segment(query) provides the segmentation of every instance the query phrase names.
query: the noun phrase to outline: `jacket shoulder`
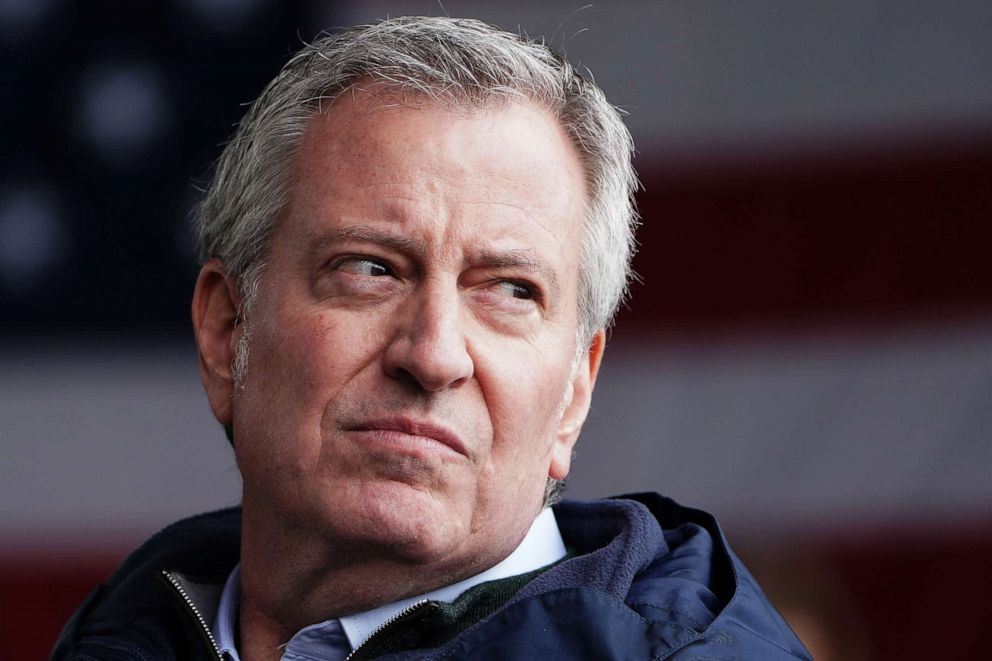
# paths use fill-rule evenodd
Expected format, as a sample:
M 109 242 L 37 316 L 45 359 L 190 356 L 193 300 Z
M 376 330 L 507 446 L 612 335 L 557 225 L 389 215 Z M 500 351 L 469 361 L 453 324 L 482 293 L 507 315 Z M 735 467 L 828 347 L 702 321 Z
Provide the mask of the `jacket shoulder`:
M 96 587 L 86 598 L 63 628 L 51 656 L 53 660 L 99 658 L 153 659 L 175 657 L 173 651 L 184 635 L 183 615 L 161 572 L 168 570 L 179 571 L 190 575 L 223 581 L 238 561 L 240 550 L 241 511 L 238 506 L 191 517 L 172 524 L 157 533 L 126 558 L 106 582 Z
M 624 496 L 645 505 L 666 531 L 678 530 L 688 524 L 701 527 L 708 534 L 712 544 L 712 557 L 710 565 L 710 588 L 720 603 L 714 618 L 702 632 L 699 639 L 685 646 L 686 658 L 692 658 L 705 650 L 705 654 L 717 658 L 768 659 L 811 659 L 809 654 L 764 593 L 752 575 L 733 551 L 716 519 L 710 514 L 701 510 L 681 506 L 673 500 L 658 494 L 649 493 Z M 680 658 L 683 653 L 677 652 L 669 658 Z

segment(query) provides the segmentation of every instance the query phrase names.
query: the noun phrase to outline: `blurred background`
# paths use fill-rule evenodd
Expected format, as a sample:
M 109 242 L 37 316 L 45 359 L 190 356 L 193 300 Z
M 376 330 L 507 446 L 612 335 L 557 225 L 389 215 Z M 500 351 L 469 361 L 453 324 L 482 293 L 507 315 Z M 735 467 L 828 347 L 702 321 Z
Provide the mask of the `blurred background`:
M 578 498 L 652 489 L 715 513 L 770 594 L 819 659 L 978 659 L 992 644 L 992 295 L 992 6 L 987 1 L 841 0 L 829 3 L 759 0 L 742 3 L 689 0 L 582 2 L 231 0 L 112 1 L 0 0 L 0 659 L 44 658 L 73 607 L 138 543 L 177 517 L 238 503 L 240 485 L 230 450 L 201 393 L 187 310 L 195 275 L 190 214 L 222 145 L 246 107 L 291 53 L 324 29 L 407 13 L 475 16 L 546 40 L 594 78 L 626 113 L 638 147 L 643 224 L 635 267 L 641 277 L 611 339 L 590 419 L 579 445 L 569 493 Z

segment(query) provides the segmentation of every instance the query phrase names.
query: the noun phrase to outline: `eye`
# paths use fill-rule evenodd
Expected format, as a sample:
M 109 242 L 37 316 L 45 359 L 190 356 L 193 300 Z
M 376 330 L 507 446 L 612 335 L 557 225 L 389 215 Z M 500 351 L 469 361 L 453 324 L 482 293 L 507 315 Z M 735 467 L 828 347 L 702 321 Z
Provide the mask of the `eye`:
M 534 288 L 526 284 L 517 282 L 504 280 L 499 282 L 498 287 L 507 295 L 519 299 L 532 300 L 538 298 Z
M 347 272 L 357 275 L 377 277 L 393 275 L 392 269 L 387 265 L 379 260 L 363 257 L 351 257 L 340 260 L 335 266 L 335 270 Z

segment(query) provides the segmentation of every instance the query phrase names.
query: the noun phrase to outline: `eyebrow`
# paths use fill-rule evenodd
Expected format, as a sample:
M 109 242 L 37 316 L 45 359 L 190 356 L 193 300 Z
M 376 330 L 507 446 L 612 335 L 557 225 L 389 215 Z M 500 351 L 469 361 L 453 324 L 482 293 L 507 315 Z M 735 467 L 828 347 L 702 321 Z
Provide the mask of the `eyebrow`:
M 553 289 L 553 293 L 557 294 L 560 288 L 559 280 L 553 268 L 544 261 L 534 257 L 528 249 L 516 249 L 515 250 L 497 251 L 483 250 L 474 255 L 474 261 L 482 265 L 492 268 L 512 268 L 542 275 L 548 282 Z
M 364 242 L 388 247 L 408 254 L 422 261 L 426 259 L 427 251 L 421 242 L 411 238 L 384 231 L 365 225 L 355 225 L 335 229 L 319 235 L 312 243 L 308 251 L 312 257 L 318 257 L 329 246 L 346 241 Z M 546 262 L 534 256 L 531 249 L 511 249 L 509 250 L 483 250 L 471 252 L 469 260 L 472 264 L 492 268 L 504 268 L 517 269 L 541 275 L 549 284 L 556 295 L 560 289 L 559 279 L 553 268 Z
M 384 246 L 413 255 L 418 258 L 423 258 L 426 252 L 421 244 L 413 239 L 386 232 L 364 225 L 356 225 L 336 229 L 320 234 L 311 242 L 308 252 L 312 257 L 318 257 L 329 246 L 346 241 L 355 241 L 375 244 Z

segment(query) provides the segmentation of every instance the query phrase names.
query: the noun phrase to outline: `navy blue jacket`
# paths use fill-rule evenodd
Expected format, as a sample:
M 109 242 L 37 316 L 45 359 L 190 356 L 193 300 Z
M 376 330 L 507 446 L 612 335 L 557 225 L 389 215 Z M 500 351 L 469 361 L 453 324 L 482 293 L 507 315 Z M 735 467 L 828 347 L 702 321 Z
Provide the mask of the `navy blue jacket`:
M 437 647 L 390 653 L 376 658 L 401 660 L 426 659 L 811 659 L 731 550 L 713 517 L 655 494 L 640 494 L 591 502 L 565 501 L 554 508 L 570 557 L 529 581 L 496 610 Z M 130 556 L 107 582 L 91 594 L 63 630 L 52 659 L 217 659 L 209 632 L 224 580 L 239 558 L 240 510 L 235 508 L 193 517 L 168 527 Z

